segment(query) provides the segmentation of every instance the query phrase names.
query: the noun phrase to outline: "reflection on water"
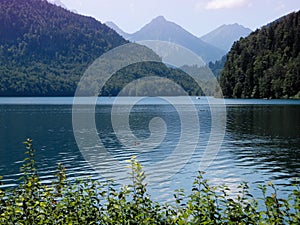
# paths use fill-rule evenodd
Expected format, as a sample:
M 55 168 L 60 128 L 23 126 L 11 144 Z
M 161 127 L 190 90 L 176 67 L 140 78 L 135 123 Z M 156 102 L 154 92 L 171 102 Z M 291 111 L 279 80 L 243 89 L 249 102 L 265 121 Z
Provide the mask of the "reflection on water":
M 272 104 L 266 100 L 262 104 L 245 100 L 230 100 L 227 106 L 227 122 L 226 135 L 221 149 L 215 161 L 206 171 L 206 175 L 212 183 L 225 183 L 234 188 L 242 181 L 248 181 L 252 189 L 256 191 L 254 187 L 259 183 L 271 180 L 287 189 L 293 177 L 299 177 L 300 167 L 300 105 L 286 102 L 281 106 L 277 101 Z M 18 105 L 8 104 L 0 105 L 0 174 L 4 176 L 4 183 L 8 186 L 16 184 L 19 176 L 19 168 L 24 157 L 24 148 L 22 143 L 28 136 L 34 140 L 34 145 L 37 150 L 37 159 L 41 175 L 44 182 L 51 182 L 55 173 L 56 165 L 59 161 L 67 168 L 68 176 L 73 179 L 91 174 L 95 179 L 103 179 L 103 174 L 96 173 L 85 160 L 77 147 L 72 128 L 72 107 L 69 103 L 54 105 L 49 104 L 45 105 Z M 167 131 L 162 143 L 150 151 L 140 148 L 139 143 L 133 143 L 132 148 L 125 148 L 117 138 L 111 123 L 111 105 L 97 105 L 95 118 L 98 133 L 104 145 L 115 158 L 121 162 L 133 155 L 137 155 L 142 164 L 146 166 L 162 160 L 172 153 L 180 139 L 181 126 L 178 113 L 173 106 L 158 103 L 156 99 L 149 103 L 139 104 L 133 107 L 129 118 L 131 130 L 135 136 L 141 139 L 148 138 L 150 134 L 149 123 L 152 118 L 159 117 L 166 121 Z M 202 100 L 197 103 L 196 107 L 199 113 L 200 135 L 194 155 L 183 168 L 170 179 L 150 187 L 151 194 L 162 199 L 167 199 L 172 197 L 170 190 L 181 188 L 190 189 L 193 180 L 197 174 L 201 158 L 207 144 L 211 129 L 211 115 L 209 106 Z M 192 146 L 198 137 L 187 142 L 187 147 Z M 121 114 L 126 105 L 120 105 L 119 110 Z M 188 117 L 190 112 L 183 110 Z
M 300 154 L 299 150 L 300 146 L 300 106 L 282 105 L 284 106 L 251 106 L 245 107 L 241 106 L 235 107 L 230 107 L 228 110 L 228 121 L 227 130 L 230 135 L 230 143 L 232 143 L 233 152 L 241 166 L 258 167 L 264 173 L 271 175 L 271 179 L 279 179 L 287 177 L 294 177 L 299 175 L 300 161 Z M 243 149 L 242 151 L 238 151 L 235 149 Z

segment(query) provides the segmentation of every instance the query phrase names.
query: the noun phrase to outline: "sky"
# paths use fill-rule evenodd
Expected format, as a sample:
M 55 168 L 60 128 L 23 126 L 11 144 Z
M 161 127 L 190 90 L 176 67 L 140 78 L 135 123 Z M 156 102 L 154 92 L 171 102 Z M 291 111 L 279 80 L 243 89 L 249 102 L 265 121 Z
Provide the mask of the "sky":
M 176 23 L 195 35 L 199 37 L 224 24 L 230 24 L 237 23 L 254 30 L 273 21 L 278 18 L 291 12 L 300 10 L 300 0 L 55 0 L 62 2 L 68 9 L 75 10 L 80 14 L 91 16 L 102 22 L 112 21 L 120 27 L 124 32 L 132 33 L 137 31 L 154 18 L 161 15 L 168 20 Z

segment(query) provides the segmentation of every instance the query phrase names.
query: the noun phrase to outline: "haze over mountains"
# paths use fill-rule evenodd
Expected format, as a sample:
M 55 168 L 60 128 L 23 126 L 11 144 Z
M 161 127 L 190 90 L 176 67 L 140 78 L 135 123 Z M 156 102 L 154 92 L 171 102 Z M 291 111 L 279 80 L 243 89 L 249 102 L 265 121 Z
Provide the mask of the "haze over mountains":
M 227 53 L 230 49 L 233 43 L 243 37 L 248 35 L 253 31 L 238 24 L 227 25 L 223 25 L 209 33 L 199 38 L 189 32 L 180 26 L 173 22 L 168 21 L 162 16 L 158 16 L 135 33 L 131 34 L 125 32 L 121 29 L 113 22 L 106 22 L 106 25 L 113 29 L 126 39 L 131 41 L 152 40 L 170 41 L 183 46 L 191 50 L 203 58 L 205 62 L 214 61 L 218 60 Z
M 211 32 L 199 38 L 194 35 L 183 28 L 179 25 L 173 22 L 167 20 L 162 16 L 158 16 L 135 33 L 130 34 L 125 32 L 120 28 L 113 22 L 109 21 L 105 23 L 106 25 L 114 30 L 120 35 L 124 38 L 130 41 L 155 40 L 168 41 L 181 45 L 189 49 L 197 54 L 203 58 L 206 63 L 213 62 L 222 58 L 230 49 L 233 43 L 238 40 L 242 37 L 248 36 L 252 31 L 236 23 L 228 25 L 223 25 L 217 28 Z M 56 5 L 65 8 L 67 7 L 59 0 L 46 0 L 49 2 Z
M 120 32 L 121 28 L 110 27 L 114 29 L 121 35 L 126 39 L 131 41 L 152 40 L 170 41 L 185 47 L 189 49 L 197 54 L 202 57 L 205 62 L 214 61 L 221 58 L 227 52 L 203 41 L 197 37 L 190 33 L 180 26 L 175 23 L 166 20 L 162 15 L 158 17 L 154 18 L 151 22 L 147 24 L 138 31 L 132 34 L 128 34 Z M 108 23 L 106 24 L 109 26 L 112 24 Z
M 207 34 L 199 38 L 204 41 L 208 43 L 226 51 L 229 51 L 235 41 L 239 40 L 241 37 L 245 37 L 249 35 L 252 31 L 252 30 L 236 23 L 235 24 L 223 25 L 219 27 Z
M 124 38 L 126 39 L 130 39 L 131 34 L 130 36 L 130 34 L 125 32 L 120 28 L 113 22 L 111 21 L 107 21 L 109 22 L 105 22 L 105 26 L 106 25 L 112 29 L 116 31 L 116 32 Z

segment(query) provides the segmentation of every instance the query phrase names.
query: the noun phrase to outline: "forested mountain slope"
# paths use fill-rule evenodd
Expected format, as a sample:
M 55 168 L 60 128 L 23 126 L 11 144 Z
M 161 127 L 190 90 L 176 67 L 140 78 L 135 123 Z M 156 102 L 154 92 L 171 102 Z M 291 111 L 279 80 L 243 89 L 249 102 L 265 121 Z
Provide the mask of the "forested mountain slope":
M 300 10 L 283 17 L 271 23 L 252 33 L 247 37 L 242 39 L 234 44 L 227 56 L 227 60 L 220 79 L 221 86 L 224 96 L 238 98 L 279 98 L 300 97 Z
M 78 81 L 88 65 L 105 52 L 117 46 L 128 43 L 113 30 L 92 18 L 79 15 L 69 11 L 61 7 L 51 4 L 44 0 L 0 0 L 0 7 L 0 96 L 73 96 Z

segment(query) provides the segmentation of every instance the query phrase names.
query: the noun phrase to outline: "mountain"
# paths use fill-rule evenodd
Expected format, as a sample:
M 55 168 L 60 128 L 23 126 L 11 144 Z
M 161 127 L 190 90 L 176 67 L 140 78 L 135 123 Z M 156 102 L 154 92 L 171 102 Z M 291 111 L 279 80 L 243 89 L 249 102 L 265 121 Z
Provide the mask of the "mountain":
M 44 0 L 0 0 L 0 96 L 73 96 L 80 79 L 90 64 L 104 53 L 118 46 L 129 43 L 118 34 L 114 30 L 90 17 L 81 16 L 49 2 Z M 194 80 L 179 69 L 170 68 L 161 63 L 140 63 L 123 68 L 111 77 L 100 91 L 101 96 L 116 96 L 124 89 L 123 95 L 179 95 L 182 87 L 189 95 L 201 95 L 203 92 Z M 81 83 L 85 87 L 83 95 L 95 95 L 103 76 L 98 75 L 96 79 Z M 137 50 L 129 49 L 134 52 L 138 52 L 142 56 L 148 53 L 156 57 L 157 61 L 161 60 L 151 49 L 133 43 Z M 159 76 L 168 79 L 152 80 L 146 76 Z M 108 68 L 112 67 L 112 62 L 108 59 Z M 175 82 L 178 86 L 173 87 Z M 209 83 L 203 86 L 208 87 Z M 140 79 L 140 82 L 135 82 Z
M 289 14 L 259 29 L 252 33 L 247 37 L 235 42 L 227 56 L 226 62 L 220 78 L 220 83 L 224 96 L 228 97 L 241 98 L 300 98 L 300 11 Z
M 201 37 L 201 41 L 202 40 L 210 44 L 226 51 L 226 52 L 229 51 L 233 43 L 238 40 L 242 37 L 245 37 L 249 35 L 252 31 L 252 30 L 236 23 L 235 24 L 225 25 L 223 25 L 219 27 L 207 34 Z
M 104 23 L 106 24 L 104 25 L 106 25 L 112 29 L 114 30 L 120 35 L 124 38 L 126 39 L 130 39 L 130 34 L 129 34 L 125 32 L 114 23 L 112 21 L 108 21 Z
M 172 22 L 166 20 L 163 16 L 159 16 L 146 25 L 138 31 L 130 35 L 128 38 L 130 41 L 153 40 L 169 41 L 183 46 L 189 49 L 197 54 L 203 58 L 205 62 L 214 61 L 221 58 L 227 52 L 223 50 L 209 44 L 203 41 L 187 31 L 180 26 Z
M 85 70 L 94 60 L 104 53 L 117 46 L 127 43 L 128 42 L 124 39 L 113 30 L 93 18 L 79 15 L 43 0 L 0 0 L 0 77 L 1 81 L 0 86 L 0 96 L 72 96 L 76 90 L 77 83 Z

